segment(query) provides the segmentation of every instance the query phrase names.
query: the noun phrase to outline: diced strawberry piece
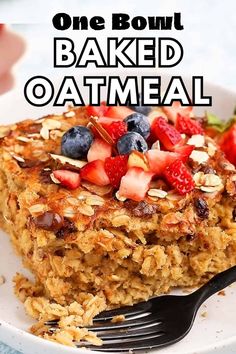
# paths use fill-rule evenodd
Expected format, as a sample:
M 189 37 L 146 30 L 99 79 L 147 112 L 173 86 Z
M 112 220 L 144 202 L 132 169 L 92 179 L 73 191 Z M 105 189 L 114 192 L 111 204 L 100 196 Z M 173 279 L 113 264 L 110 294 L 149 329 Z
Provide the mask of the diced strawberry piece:
M 99 160 L 95 160 L 87 164 L 81 169 L 80 174 L 81 178 L 99 186 L 104 186 L 110 184 L 109 178 L 108 177 L 105 171 L 104 165 L 104 161 Z
M 203 129 L 198 121 L 195 120 L 188 117 L 181 116 L 178 112 L 175 126 L 177 130 L 181 133 L 186 134 L 190 136 L 198 134 L 203 134 Z
M 61 183 L 61 185 L 66 187 L 72 190 L 78 188 L 80 185 L 80 176 L 78 173 L 67 170 L 57 170 L 53 172 L 54 177 Z
M 114 122 L 109 125 L 105 126 L 104 127 L 114 141 L 115 142 L 117 142 L 121 136 L 122 137 L 127 131 L 127 127 L 126 123 L 122 121 L 117 121 L 119 122 Z
M 219 142 L 221 150 L 225 153 L 226 157 L 230 162 L 236 166 L 236 124 L 234 124 L 229 130 L 225 132 Z
M 153 176 L 153 173 L 144 171 L 142 168 L 136 167 L 132 167 L 127 171 L 126 175 L 122 177 L 119 191 L 119 195 L 123 197 L 131 199 L 136 201 L 140 201 L 144 199 L 147 192 L 149 188 L 151 180 Z
M 99 117 L 104 116 L 109 108 L 110 107 L 106 106 L 106 102 L 102 101 L 104 102 L 101 102 L 100 106 L 89 106 L 85 107 L 87 108 L 87 114 L 90 116 L 95 116 Z
M 153 136 L 157 139 L 159 139 L 166 149 L 172 151 L 177 144 L 179 145 L 179 144 L 183 143 L 183 140 L 180 133 L 176 130 L 174 126 L 170 125 L 163 117 L 158 117 L 158 118 L 154 120 L 151 131 L 152 135 Z
M 107 117 L 113 118 L 117 118 L 122 120 L 126 118 L 129 115 L 133 113 L 133 110 L 125 106 L 110 106 L 106 112 L 105 115 Z
M 186 117 L 190 117 L 190 115 L 192 112 L 193 107 L 191 106 L 181 106 L 181 103 L 178 101 L 174 101 L 172 105 L 173 106 L 167 107 L 168 106 L 162 107 L 163 112 L 166 114 L 167 118 L 173 122 L 174 123 L 176 122 L 177 116 L 178 113 L 183 116 Z
M 172 186 L 182 195 L 184 195 L 188 193 L 194 189 L 194 182 L 192 176 L 187 168 L 184 163 L 180 160 L 177 160 L 173 162 L 168 166 L 167 166 L 164 172 L 164 175 L 166 179 L 170 184 Z
M 105 141 L 101 138 L 95 138 L 88 152 L 87 157 L 88 162 L 91 162 L 95 160 L 100 160 L 105 161 L 106 158 L 111 156 L 112 154 L 112 146 Z
M 149 163 L 149 167 L 152 172 L 159 176 L 163 174 L 166 167 L 179 158 L 179 154 L 174 152 L 164 151 L 153 149 L 154 150 L 149 150 L 146 154 Z
M 174 148 L 174 152 L 178 154 L 180 156 L 177 158 L 184 162 L 187 162 L 189 157 L 194 149 L 194 146 L 188 145 L 185 145 L 181 146 L 177 146 Z
M 116 188 L 119 188 L 120 182 L 122 177 L 126 174 L 127 170 L 127 166 L 128 156 L 124 155 L 121 156 L 111 157 L 106 158 L 104 167 L 105 167 L 106 174 L 108 175 L 110 182 L 110 184 Z

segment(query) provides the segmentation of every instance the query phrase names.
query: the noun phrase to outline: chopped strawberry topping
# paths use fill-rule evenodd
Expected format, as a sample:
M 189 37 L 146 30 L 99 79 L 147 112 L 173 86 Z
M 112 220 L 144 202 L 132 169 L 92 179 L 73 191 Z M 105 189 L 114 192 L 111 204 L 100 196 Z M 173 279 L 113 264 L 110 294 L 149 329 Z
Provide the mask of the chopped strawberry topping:
M 126 174 L 127 170 L 127 166 L 128 156 L 124 155 L 120 156 L 114 157 L 110 157 L 106 158 L 104 167 L 105 167 L 106 174 L 108 175 L 110 182 L 111 185 L 116 188 L 119 188 L 120 182 L 122 177 Z
M 87 114 L 90 116 L 95 116 L 100 117 L 104 116 L 109 108 L 110 107 L 106 106 L 106 102 L 102 101 L 104 102 L 101 102 L 100 106 L 89 106 L 85 107 L 87 108 Z
M 110 182 L 108 177 L 105 171 L 104 165 L 104 161 L 98 160 L 96 160 L 89 163 L 82 168 L 80 174 L 82 179 L 83 179 L 95 184 L 95 185 L 102 186 L 108 185 Z
M 154 120 L 151 131 L 152 131 L 152 135 L 155 136 L 156 140 L 159 139 L 166 149 L 172 151 L 177 144 L 181 144 L 183 139 L 182 138 L 180 133 L 171 125 L 162 117 L 159 117 Z
M 203 134 L 203 129 L 199 123 L 199 122 L 195 120 L 188 117 L 181 116 L 178 112 L 177 116 L 176 123 L 175 125 L 177 130 L 181 133 L 182 133 L 186 134 L 190 136 L 198 134 Z
M 133 110 L 125 106 L 109 106 L 108 109 L 105 114 L 106 117 L 115 118 L 122 120 L 128 116 L 129 115 L 133 113 Z
M 146 155 L 148 159 L 150 170 L 154 173 L 159 176 L 162 175 L 166 167 L 172 163 L 174 161 L 179 158 L 179 154 L 174 152 L 164 151 L 162 151 L 155 149 L 151 150 L 149 150 L 146 154 Z
M 225 154 L 227 158 L 230 162 L 236 166 L 236 124 L 234 124 L 230 129 L 223 134 L 223 136 L 220 141 L 220 145 L 221 149 Z
M 185 107 L 180 105 L 182 104 L 178 101 L 174 101 L 171 107 L 162 107 L 163 112 L 165 113 L 168 119 L 175 123 L 177 118 L 177 114 L 179 114 L 185 117 L 189 117 L 192 112 L 192 106 L 189 106 Z
M 66 187 L 72 190 L 78 188 L 80 185 L 80 176 L 78 173 L 67 170 L 57 170 L 53 172 L 54 177 L 61 183 L 61 185 Z
M 177 158 L 184 162 L 187 162 L 189 157 L 194 149 L 194 146 L 188 145 L 185 145 L 181 146 L 177 146 L 174 148 L 174 152 L 178 154 L 179 157 Z
M 181 160 L 177 160 L 173 162 L 165 169 L 164 174 L 167 180 L 181 195 L 186 195 L 184 194 L 188 193 L 194 189 L 194 182 L 192 176 L 187 168 Z
M 114 141 L 115 142 L 117 142 L 121 136 L 122 137 L 127 131 L 127 126 L 125 122 L 121 121 L 116 121 L 118 122 L 112 122 L 111 124 L 104 126 L 104 127 Z
M 129 198 L 136 201 L 140 201 L 144 199 L 147 192 L 149 188 L 151 180 L 153 176 L 153 173 L 144 171 L 142 168 L 136 167 L 132 167 L 127 171 L 126 175 L 122 177 L 119 191 L 119 195 L 126 198 Z
M 106 158 L 111 156 L 112 154 L 112 146 L 105 141 L 101 138 L 95 138 L 88 152 L 87 157 L 88 162 L 91 162 L 95 160 L 100 160 L 105 161 Z

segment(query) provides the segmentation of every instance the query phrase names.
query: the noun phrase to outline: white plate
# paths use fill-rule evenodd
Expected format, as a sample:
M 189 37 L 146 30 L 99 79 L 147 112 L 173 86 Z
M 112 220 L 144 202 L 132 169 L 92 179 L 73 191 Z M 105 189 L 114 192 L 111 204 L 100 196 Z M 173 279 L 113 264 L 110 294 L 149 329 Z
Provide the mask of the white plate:
M 7 237 L 3 232 L 0 232 L 0 242 L 1 246 L 0 261 L 0 275 L 4 275 L 6 279 L 6 283 L 0 287 L 0 340 L 25 354 L 60 354 L 73 353 L 88 354 L 87 351 L 80 349 L 74 349 L 47 341 L 34 336 L 28 333 L 27 329 L 32 323 L 31 319 L 26 316 L 22 305 L 16 298 L 13 293 L 12 278 L 16 272 L 22 272 L 28 274 L 22 267 L 20 259 L 14 253 Z M 182 341 L 170 347 L 151 352 L 161 354 L 232 354 L 236 354 L 236 334 L 235 329 L 236 307 L 236 286 L 234 285 L 226 289 L 226 296 L 215 295 L 202 306 L 199 311 L 192 330 Z M 55 108 L 35 108 L 28 105 L 25 101 L 21 92 L 16 91 L 5 95 L 0 100 L 0 124 L 12 122 L 21 119 L 32 117 L 39 117 L 43 114 L 47 114 L 55 111 Z M 219 87 L 209 84 L 205 86 L 207 94 L 213 95 L 213 106 L 211 111 L 222 117 L 227 118 L 232 114 L 236 100 L 236 94 Z M 153 72 L 145 72 L 146 75 L 153 75 Z M 200 316 L 206 311 L 206 317 Z

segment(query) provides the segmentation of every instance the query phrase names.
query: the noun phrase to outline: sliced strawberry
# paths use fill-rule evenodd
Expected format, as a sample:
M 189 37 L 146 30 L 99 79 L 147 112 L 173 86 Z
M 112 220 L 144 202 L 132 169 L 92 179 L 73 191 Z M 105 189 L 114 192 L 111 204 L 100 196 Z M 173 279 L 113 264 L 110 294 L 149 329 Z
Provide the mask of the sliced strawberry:
M 144 171 L 142 168 L 136 167 L 132 167 L 127 171 L 126 175 L 122 177 L 119 191 L 119 195 L 123 197 L 131 199 L 136 201 L 140 201 L 144 199 L 147 192 L 149 188 L 151 180 L 153 176 L 153 173 Z
M 78 173 L 67 170 L 57 170 L 53 172 L 53 176 L 61 183 L 61 185 L 66 187 L 72 190 L 78 188 L 80 185 L 80 176 Z
M 170 125 L 163 117 L 159 117 L 154 120 L 151 130 L 151 133 L 153 137 L 155 137 L 156 140 L 159 139 L 166 149 L 172 151 L 177 144 L 179 145 L 179 144 L 183 143 L 183 140 L 180 133 L 176 130 L 174 126 Z
M 112 146 L 105 141 L 101 138 L 95 138 L 88 152 L 87 157 L 88 162 L 91 162 L 95 160 L 100 160 L 105 161 L 106 158 L 111 156 L 112 154 Z
M 163 112 L 166 114 L 167 118 L 173 122 L 174 123 L 176 122 L 177 116 L 178 113 L 183 116 L 186 117 L 190 117 L 193 107 L 191 106 L 187 106 L 185 107 L 180 105 L 182 104 L 178 101 L 174 101 L 172 105 L 173 106 L 167 107 L 168 106 L 162 107 Z
M 153 149 L 154 150 L 149 150 L 146 154 L 146 155 L 148 159 L 150 169 L 154 174 L 159 176 L 163 174 L 166 167 L 179 158 L 179 154 L 174 152 L 164 151 Z
M 177 146 L 174 148 L 174 152 L 178 154 L 180 156 L 177 158 L 184 162 L 187 162 L 189 157 L 194 149 L 194 146 L 188 145 L 185 145 L 181 146 Z
M 166 168 L 164 172 L 164 175 L 166 179 L 170 184 L 172 186 L 182 195 L 184 195 L 188 193 L 194 189 L 194 182 L 192 176 L 187 168 L 184 163 L 180 160 L 177 160 L 173 162 L 167 167 Z
M 109 184 L 110 182 L 108 177 L 105 171 L 104 165 L 104 161 L 98 160 L 96 160 L 89 163 L 82 168 L 80 174 L 81 178 L 90 182 L 96 185 L 100 186 L 104 186 Z
M 119 188 L 120 182 L 122 177 L 126 174 L 127 170 L 127 166 L 128 156 L 124 155 L 121 156 L 111 157 L 106 158 L 104 167 L 105 167 L 106 174 L 108 175 L 110 182 L 110 184 L 116 188 Z
M 234 124 L 229 130 L 225 132 L 219 142 L 221 150 L 224 152 L 227 158 L 230 162 L 236 166 L 236 124 Z
M 121 120 L 122 120 L 128 116 L 129 115 L 133 113 L 133 110 L 125 106 L 110 106 L 106 112 L 105 115 L 107 117 L 113 118 L 117 118 Z
M 176 129 L 181 133 L 186 134 L 190 136 L 198 134 L 203 134 L 203 129 L 198 121 L 195 120 L 188 117 L 185 117 L 181 115 L 178 113 L 175 125 Z
M 122 137 L 127 131 L 127 126 L 125 122 L 121 121 L 116 121 L 118 122 L 113 122 L 109 125 L 103 126 L 109 134 L 114 141 L 117 142 L 121 136 Z
M 104 102 L 101 102 L 100 106 L 88 106 L 86 107 L 87 111 L 87 114 L 90 116 L 95 116 L 100 117 L 105 115 L 109 107 L 107 105 L 106 107 L 106 102 L 102 101 Z

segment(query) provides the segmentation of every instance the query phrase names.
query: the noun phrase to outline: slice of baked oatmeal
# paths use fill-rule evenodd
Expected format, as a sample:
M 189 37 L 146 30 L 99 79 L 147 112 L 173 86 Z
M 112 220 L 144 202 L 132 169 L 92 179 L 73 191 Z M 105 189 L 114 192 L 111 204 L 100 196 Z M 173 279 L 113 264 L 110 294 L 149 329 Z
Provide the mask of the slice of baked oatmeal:
M 169 109 L 153 109 L 146 118 L 127 108 L 109 108 L 99 107 L 71 108 L 65 113 L 59 116 L 50 115 L 36 121 L 28 120 L 6 127 L 1 127 L 0 151 L 1 225 L 10 234 L 11 239 L 25 266 L 31 270 L 37 283 L 33 284 L 18 274 L 15 279 L 16 293 L 25 304 L 27 312 L 40 322 L 32 328 L 33 333 L 72 346 L 74 340 L 86 339 L 100 345 L 102 343 L 85 329 L 77 329 L 91 323 L 94 316 L 104 309 L 136 303 L 177 287 L 195 287 L 205 282 L 216 273 L 236 264 L 236 222 L 235 217 L 236 195 L 236 172 L 234 166 L 229 163 L 214 141 L 204 134 L 204 129 L 196 119 L 190 117 L 188 111 L 177 116 L 178 106 L 174 112 Z M 50 319 L 60 319 L 58 331 L 52 333 L 43 323 Z

